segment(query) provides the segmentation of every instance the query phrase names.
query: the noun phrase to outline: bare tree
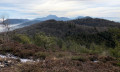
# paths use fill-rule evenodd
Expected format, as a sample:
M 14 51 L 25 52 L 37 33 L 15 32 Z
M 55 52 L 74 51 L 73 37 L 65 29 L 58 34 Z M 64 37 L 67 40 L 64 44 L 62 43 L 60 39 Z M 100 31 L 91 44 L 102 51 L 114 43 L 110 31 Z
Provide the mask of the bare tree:
M 4 42 L 8 42 L 9 40 L 9 34 L 10 28 L 8 20 L 8 16 L 4 15 L 2 15 L 1 18 L 2 22 L 0 24 L 3 25 L 4 29 L 3 34 L 3 40 Z

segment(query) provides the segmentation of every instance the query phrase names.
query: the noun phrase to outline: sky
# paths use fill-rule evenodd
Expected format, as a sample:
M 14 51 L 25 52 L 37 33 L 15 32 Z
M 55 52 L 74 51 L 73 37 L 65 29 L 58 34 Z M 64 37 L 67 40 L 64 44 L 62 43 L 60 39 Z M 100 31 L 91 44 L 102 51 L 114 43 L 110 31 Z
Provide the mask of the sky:
M 120 0 L 1 0 L 0 3 L 0 15 L 7 15 L 11 18 L 30 18 L 28 19 L 33 18 L 42 17 L 52 14 L 52 15 L 56 15 L 60 17 L 70 17 L 83 16 L 101 17 L 120 17 Z

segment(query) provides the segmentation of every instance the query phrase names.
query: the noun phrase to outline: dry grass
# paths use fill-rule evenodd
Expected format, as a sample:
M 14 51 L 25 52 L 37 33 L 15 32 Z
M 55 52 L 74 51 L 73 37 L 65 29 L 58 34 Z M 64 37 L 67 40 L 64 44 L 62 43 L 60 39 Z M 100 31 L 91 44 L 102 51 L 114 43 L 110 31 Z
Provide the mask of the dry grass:
M 54 58 L 49 58 L 49 56 L 46 60 L 42 60 L 39 62 L 31 63 L 27 62 L 29 63 L 18 63 L 12 66 L 13 67 L 8 67 L 1 70 L 3 72 L 7 72 L 6 70 L 10 70 L 8 72 L 12 72 L 10 71 L 15 72 L 120 72 L 120 67 L 115 65 L 118 62 L 113 59 L 109 57 L 97 57 L 99 61 L 100 62 L 94 62 L 89 59 L 93 58 L 93 60 L 95 56 L 93 55 L 84 55 L 82 56 L 86 56 L 87 61 L 83 61 L 85 62 L 78 60 L 80 59 L 73 60 L 69 58 L 64 58 L 64 56 L 61 60 L 61 58 L 52 57 Z M 106 60 L 106 62 L 102 61 L 105 60 Z M 109 59 L 111 60 L 107 60 L 107 58 Z

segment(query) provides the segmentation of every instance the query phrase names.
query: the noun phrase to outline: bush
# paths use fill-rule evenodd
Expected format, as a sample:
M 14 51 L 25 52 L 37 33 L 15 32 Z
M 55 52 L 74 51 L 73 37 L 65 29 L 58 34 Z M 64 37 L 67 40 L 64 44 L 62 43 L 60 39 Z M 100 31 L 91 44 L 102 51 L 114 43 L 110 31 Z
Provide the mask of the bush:
M 30 44 L 31 42 L 30 38 L 26 35 L 20 34 L 18 34 L 14 36 L 13 39 L 14 40 L 21 43 L 26 44 Z
M 62 58 L 68 55 L 65 54 L 67 53 L 59 52 L 54 54 L 57 56 L 55 57 L 60 58 Z
M 85 62 L 87 59 L 81 56 L 74 56 L 70 59 L 75 60 L 76 60 L 80 61 Z
M 84 46 L 82 46 L 74 41 L 70 40 L 68 41 L 67 41 L 63 43 L 63 47 L 62 50 L 64 50 L 69 51 L 67 50 L 74 52 L 87 53 L 89 53 L 89 49 Z
M 83 46 L 82 45 L 79 51 L 81 53 L 90 53 L 90 50 Z
M 65 56 L 64 54 L 58 54 L 58 58 L 61 58 Z
M 33 40 L 34 40 L 34 43 L 38 46 L 44 47 L 45 49 L 54 48 L 54 47 L 57 43 L 56 42 L 56 38 L 55 37 L 47 36 L 43 33 L 39 33 L 41 34 L 36 34 Z
M 8 46 L 4 45 L 2 46 L 0 46 L 0 53 L 2 54 L 11 53 L 14 49 Z
M 37 52 L 36 54 L 35 52 L 35 57 L 38 58 L 43 59 L 41 60 L 45 60 L 48 55 L 46 52 Z
M 42 72 L 42 70 L 41 70 L 39 65 L 37 64 L 31 64 L 27 63 L 25 64 L 21 64 L 17 65 L 16 72 Z
M 120 66 L 120 62 L 119 63 L 118 61 L 117 66 Z
M 119 48 L 111 49 L 110 48 L 110 53 L 113 57 L 120 58 L 120 48 L 118 47 Z
M 15 55 L 22 58 L 27 58 L 34 55 L 34 51 L 30 50 L 19 50 L 19 51 L 14 53 L 14 55 Z

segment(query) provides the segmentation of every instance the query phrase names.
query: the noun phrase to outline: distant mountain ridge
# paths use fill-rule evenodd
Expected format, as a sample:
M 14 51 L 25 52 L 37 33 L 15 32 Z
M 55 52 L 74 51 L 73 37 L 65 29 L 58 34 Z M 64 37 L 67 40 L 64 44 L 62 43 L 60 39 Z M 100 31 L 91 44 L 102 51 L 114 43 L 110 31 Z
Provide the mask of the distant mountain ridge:
M 21 27 L 29 26 L 30 25 L 42 22 L 43 21 L 37 20 L 30 20 L 32 21 L 25 22 L 19 25 Z
M 48 16 L 41 18 L 37 18 L 32 20 L 26 19 L 9 19 L 5 21 L 7 23 L 11 25 L 14 25 L 15 28 L 12 29 L 16 29 L 21 28 L 32 25 L 45 21 L 49 20 L 62 21 L 66 21 L 64 22 L 68 21 L 67 22 L 76 24 L 81 25 L 91 26 L 98 27 L 113 27 L 111 26 L 116 27 L 118 27 L 116 26 L 120 27 L 120 24 L 117 22 L 112 21 L 104 19 L 97 18 L 93 18 L 88 16 L 79 16 L 75 18 L 71 19 L 73 18 L 62 17 L 58 17 L 55 15 L 48 15 Z
M 9 19 L 4 22 L 11 24 L 12 24 L 25 23 L 21 25 L 23 25 L 26 24 L 26 26 L 28 22 L 29 23 L 30 23 L 30 24 L 29 24 L 27 25 L 30 25 L 33 23 L 37 23 L 37 22 L 42 21 L 50 20 L 53 19 L 57 21 L 67 21 L 77 19 L 89 18 L 93 18 L 92 17 L 86 16 L 80 16 L 73 18 L 63 17 L 59 17 L 55 15 L 48 15 L 48 16 L 40 18 L 33 19 L 32 21 L 28 19 Z M 119 20 L 120 18 L 116 17 L 118 18 L 114 17 L 100 17 L 103 19 L 107 19 L 108 20 L 120 22 Z M 30 21 L 31 22 L 32 22 L 31 24 Z M 35 22 L 35 21 L 36 21 L 36 22 Z
M 5 20 L 5 23 L 11 24 L 15 24 L 27 22 L 30 20 L 27 19 L 9 19 Z
M 53 19 L 57 21 L 65 21 L 70 20 L 70 18 L 64 17 L 58 17 L 55 15 L 49 15 L 46 17 L 41 18 L 37 18 L 34 20 L 39 20 L 44 21 L 48 20 Z
M 112 20 L 113 21 L 120 22 L 120 17 L 102 17 L 102 19 Z

